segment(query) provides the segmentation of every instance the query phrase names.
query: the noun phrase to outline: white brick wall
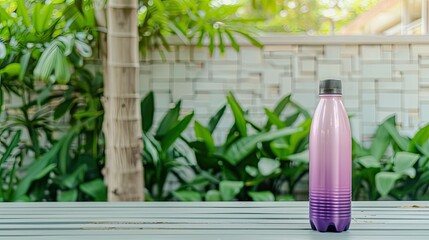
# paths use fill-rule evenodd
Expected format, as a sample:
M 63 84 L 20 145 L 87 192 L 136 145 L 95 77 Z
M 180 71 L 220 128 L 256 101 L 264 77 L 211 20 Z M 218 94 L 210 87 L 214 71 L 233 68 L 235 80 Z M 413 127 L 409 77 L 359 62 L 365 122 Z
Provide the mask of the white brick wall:
M 280 98 L 288 94 L 292 93 L 295 100 L 312 112 L 317 104 L 317 91 L 318 81 L 325 78 L 338 78 L 343 80 L 344 88 L 344 101 L 350 113 L 356 115 L 352 122 L 353 135 L 360 140 L 369 140 L 378 122 L 392 114 L 397 114 L 398 124 L 405 133 L 413 133 L 416 128 L 429 121 L 429 44 L 423 44 L 420 40 L 415 43 L 393 42 L 365 43 L 360 44 L 347 42 L 342 44 L 336 40 L 334 45 L 327 42 L 301 43 L 267 44 L 261 49 L 246 45 L 241 47 L 241 52 L 235 53 L 231 47 L 227 47 L 225 57 L 217 53 L 210 58 L 207 48 L 186 47 L 178 46 L 173 48 L 175 52 L 168 55 L 167 62 L 153 56 L 153 60 L 141 67 L 142 94 L 146 94 L 151 89 L 155 91 L 159 118 L 173 100 L 183 99 L 183 105 L 187 110 L 195 109 L 196 118 L 206 124 L 208 119 L 226 102 L 225 94 L 231 90 L 256 122 L 261 124 L 265 121 L 263 107 L 273 107 Z M 219 128 L 225 133 L 232 123 L 232 115 L 221 122 Z M 224 134 L 220 133 L 216 135 L 216 141 L 222 141 Z

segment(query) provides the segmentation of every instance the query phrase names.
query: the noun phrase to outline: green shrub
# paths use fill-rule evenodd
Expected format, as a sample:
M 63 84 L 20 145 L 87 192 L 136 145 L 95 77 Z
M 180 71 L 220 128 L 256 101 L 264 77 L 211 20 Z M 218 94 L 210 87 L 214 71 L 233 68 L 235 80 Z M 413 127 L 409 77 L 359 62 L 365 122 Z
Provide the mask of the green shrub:
M 422 128 L 412 137 L 402 136 L 396 128 L 396 123 L 395 116 L 391 116 L 379 125 L 369 148 L 364 147 L 355 142 L 353 148 L 354 165 L 353 178 L 353 198 L 361 200 L 373 200 L 391 198 L 398 200 L 419 200 L 428 199 L 427 191 L 429 187 L 429 168 L 428 164 L 429 148 L 429 124 Z
M 94 32 L 94 18 L 90 1 L 82 1 L 84 8 L 79 10 L 76 5 L 58 1 L 46 4 L 40 2 L 19 0 L 2 3 L 0 10 L 0 71 L 1 93 L 0 110 L 5 96 L 13 97 L 19 101 L 8 107 L 3 116 L 1 126 L 2 149 L 4 153 L 0 165 L 0 174 L 2 179 L 0 199 L 4 201 L 65 201 L 88 200 L 106 200 L 102 195 L 105 190 L 101 176 L 101 169 L 104 164 L 104 145 L 101 134 L 103 109 L 100 100 L 103 90 L 103 80 L 100 74 L 93 74 L 84 68 L 84 59 L 91 55 L 91 42 Z M 61 127 L 57 122 L 66 122 L 70 125 Z M 11 136 L 15 136 L 12 142 L 9 141 Z
M 156 200 L 174 199 L 186 201 L 215 200 L 270 200 L 293 199 L 292 195 L 298 182 L 308 171 L 308 159 L 307 155 L 308 135 L 311 120 L 309 114 L 298 105 L 288 96 L 281 100 L 273 111 L 265 109 L 268 120 L 264 126 L 258 126 L 252 122 L 231 93 L 227 97 L 228 104 L 234 116 L 235 121 L 228 134 L 224 143 L 216 145 L 212 135 L 227 109 L 224 105 L 210 120 L 207 127 L 195 120 L 194 125 L 195 140 L 190 140 L 179 136 L 185 129 L 194 114 L 189 114 L 179 121 L 180 101 L 162 119 L 159 127 L 153 135 L 147 132 L 152 127 L 154 111 L 153 92 L 142 101 L 142 110 L 144 137 L 145 184 L 151 197 Z M 170 173 L 181 184 L 174 192 L 163 192 L 165 184 Z M 184 140 L 190 148 L 185 152 L 171 143 L 177 140 Z M 187 155 L 191 149 L 191 154 L 195 154 L 195 162 Z M 194 178 L 189 181 L 189 176 L 184 176 L 191 172 Z M 287 110 L 293 112 L 287 115 L 281 114 Z M 162 143 L 171 138 L 168 144 Z

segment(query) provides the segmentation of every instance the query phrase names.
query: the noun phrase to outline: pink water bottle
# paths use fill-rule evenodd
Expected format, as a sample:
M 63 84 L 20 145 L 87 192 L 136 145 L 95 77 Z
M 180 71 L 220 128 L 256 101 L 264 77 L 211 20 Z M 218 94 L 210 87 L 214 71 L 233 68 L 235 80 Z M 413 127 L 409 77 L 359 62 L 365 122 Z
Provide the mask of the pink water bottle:
M 310 138 L 309 149 L 310 153 L 309 174 L 309 212 L 310 222 L 312 229 L 322 232 L 330 231 L 337 232 L 346 231 L 349 227 L 351 219 L 351 179 L 352 175 L 351 131 L 348 116 L 342 101 L 342 88 L 341 81 L 329 79 L 321 81 L 319 87 L 319 92 L 320 100 L 313 117 L 310 133 Z

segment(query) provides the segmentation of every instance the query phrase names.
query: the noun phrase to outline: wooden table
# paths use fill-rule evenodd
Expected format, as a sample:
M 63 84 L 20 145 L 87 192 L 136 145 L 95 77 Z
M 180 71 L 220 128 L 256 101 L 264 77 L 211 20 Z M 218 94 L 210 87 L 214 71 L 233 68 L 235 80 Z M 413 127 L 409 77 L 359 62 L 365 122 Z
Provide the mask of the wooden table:
M 266 240 L 312 239 L 316 240 L 331 239 L 362 239 L 369 240 L 376 239 L 400 240 L 429 239 L 429 202 L 353 202 L 352 224 L 349 231 L 341 233 L 319 233 L 311 230 L 308 220 L 308 202 L 229 202 L 217 203 L 209 202 L 187 203 L 163 202 L 147 202 L 145 203 L 0 203 L 0 239 L 16 240 L 21 239 L 59 240 L 74 239 L 82 240 L 87 239 L 107 240 L 105 239 L 184 240 Z

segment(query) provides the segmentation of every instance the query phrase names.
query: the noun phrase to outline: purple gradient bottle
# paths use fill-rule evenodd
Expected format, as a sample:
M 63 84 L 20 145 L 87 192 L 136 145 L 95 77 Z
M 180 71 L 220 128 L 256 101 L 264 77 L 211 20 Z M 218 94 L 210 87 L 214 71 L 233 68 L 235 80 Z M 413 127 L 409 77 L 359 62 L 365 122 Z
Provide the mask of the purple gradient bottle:
M 320 100 L 313 117 L 310 133 L 310 138 L 309 149 L 310 153 L 309 174 L 309 212 L 310 222 L 312 229 L 322 232 L 330 231 L 335 232 L 339 232 L 346 231 L 349 227 L 351 220 L 351 175 L 352 177 L 351 132 L 348 116 L 342 101 L 342 90 L 341 81 L 329 79 L 320 82 L 319 91 Z

